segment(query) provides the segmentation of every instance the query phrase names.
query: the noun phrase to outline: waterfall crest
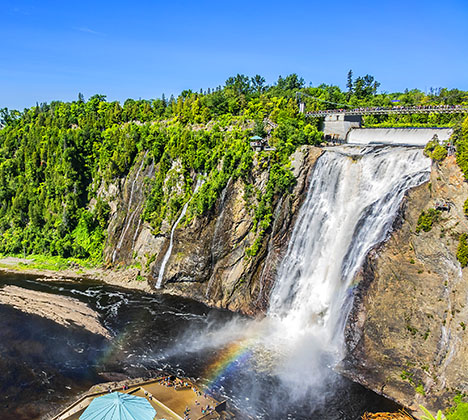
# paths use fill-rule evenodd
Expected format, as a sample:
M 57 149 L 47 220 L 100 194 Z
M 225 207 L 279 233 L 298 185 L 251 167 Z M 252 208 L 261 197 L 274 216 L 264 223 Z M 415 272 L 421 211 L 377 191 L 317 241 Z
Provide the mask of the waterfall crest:
M 320 347 L 339 350 L 343 335 L 344 321 L 347 315 L 350 298 L 349 287 L 357 271 L 361 266 L 368 251 L 385 238 L 393 222 L 406 191 L 428 180 L 430 171 L 430 160 L 423 156 L 422 150 L 399 147 L 389 147 L 381 148 L 344 146 L 327 150 L 318 160 L 312 174 L 307 196 L 298 216 L 285 257 L 278 271 L 277 280 L 270 296 L 269 316 L 278 319 L 283 326 L 284 334 L 292 338 L 300 336 L 307 332 L 319 337 Z
M 347 137 L 347 143 L 359 145 L 377 144 L 398 145 L 407 145 L 423 147 L 436 135 L 439 142 L 448 141 L 453 133 L 453 128 L 353 128 L 349 133 Z

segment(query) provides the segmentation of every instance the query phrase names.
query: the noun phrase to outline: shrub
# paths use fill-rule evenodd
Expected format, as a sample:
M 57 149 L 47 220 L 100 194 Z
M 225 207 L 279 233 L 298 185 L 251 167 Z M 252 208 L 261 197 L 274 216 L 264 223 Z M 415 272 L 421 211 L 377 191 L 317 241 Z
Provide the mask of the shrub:
M 447 420 L 464 420 L 468 419 L 468 403 L 464 402 L 462 402 L 462 395 L 458 395 L 458 396 L 454 398 L 455 406 L 451 408 L 447 411 Z
M 437 140 L 430 140 L 426 145 L 424 150 L 424 154 L 432 159 L 436 161 L 441 161 L 446 158 L 447 154 L 448 154 L 447 149 L 443 146 L 440 145 Z
M 459 239 L 459 243 L 456 256 L 462 267 L 466 267 L 468 264 L 468 247 L 467 234 L 465 233 L 461 235 Z
M 432 153 L 432 159 L 436 161 L 441 161 L 445 159 L 446 158 L 448 153 L 446 148 L 440 145 L 437 145 Z
M 435 209 L 430 209 L 426 211 L 428 212 L 422 211 L 418 219 L 416 230 L 418 234 L 422 229 L 425 233 L 431 230 L 434 222 L 437 222 L 439 219 L 440 211 Z
M 468 217 L 468 198 L 464 203 L 463 210 L 466 217 Z

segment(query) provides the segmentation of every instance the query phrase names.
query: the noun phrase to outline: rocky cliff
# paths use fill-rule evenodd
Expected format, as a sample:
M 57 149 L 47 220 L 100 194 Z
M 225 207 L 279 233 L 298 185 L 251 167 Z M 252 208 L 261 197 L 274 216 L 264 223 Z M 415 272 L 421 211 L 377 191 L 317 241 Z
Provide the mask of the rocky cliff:
M 458 243 L 460 234 L 468 231 L 468 223 L 463 212 L 463 204 L 468 195 L 468 187 L 454 157 L 448 157 L 443 163 L 433 163 L 430 182 L 416 188 L 408 193 L 388 241 L 371 252 L 356 280 L 355 299 L 346 330 L 347 356 L 341 367 L 342 371 L 354 380 L 412 409 L 418 409 L 418 403 L 434 409 L 447 407 L 456 393 L 468 391 L 467 373 L 468 363 L 468 332 L 465 327 L 468 320 L 468 269 L 462 269 L 456 258 Z M 417 225 L 421 212 L 442 205 L 450 207 L 448 211 L 441 211 L 429 231 L 420 230 L 417 234 Z
M 263 238 L 258 252 L 252 258 L 245 253 L 253 244 L 257 236 L 253 228 L 255 198 L 246 193 L 246 184 L 240 180 L 229 180 L 218 199 L 214 210 L 207 215 L 184 217 L 174 230 L 172 251 L 165 267 L 162 283 L 162 291 L 195 299 L 211 305 L 249 314 L 262 313 L 267 307 L 269 291 L 276 272 L 276 268 L 287 246 L 292 225 L 305 195 L 310 173 L 322 149 L 304 145 L 291 156 L 291 169 L 297 181 L 292 192 L 274 198 L 273 222 Z M 147 162 L 146 155 L 142 152 L 128 176 L 106 189 L 107 198 L 111 204 L 111 213 L 106 246 L 104 253 L 107 263 L 115 266 L 119 264 L 138 266 L 141 278 L 146 278 L 152 285 L 156 284 L 164 256 L 169 246 L 171 233 L 175 220 L 166 220 L 157 234 L 153 233 L 151 227 L 141 219 L 146 193 L 145 180 L 151 177 L 157 169 L 151 162 Z M 258 153 L 254 161 L 252 190 L 260 194 L 264 193 L 269 174 L 268 161 Z M 177 186 L 179 169 L 175 161 L 171 173 L 172 183 Z

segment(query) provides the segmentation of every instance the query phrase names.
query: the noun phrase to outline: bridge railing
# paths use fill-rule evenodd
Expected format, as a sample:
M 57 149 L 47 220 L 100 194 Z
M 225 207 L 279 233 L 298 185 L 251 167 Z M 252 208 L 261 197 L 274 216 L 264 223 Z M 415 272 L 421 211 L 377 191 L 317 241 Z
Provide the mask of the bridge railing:
M 400 114 L 419 114 L 442 113 L 448 113 L 452 114 L 457 113 L 468 113 L 468 106 L 456 105 L 451 106 L 449 105 L 445 105 L 441 106 L 420 106 L 402 107 L 398 106 L 389 108 L 379 107 L 370 107 L 350 109 L 344 109 L 322 110 L 311 112 L 307 112 L 306 115 L 310 117 L 325 117 L 328 115 L 377 115 Z

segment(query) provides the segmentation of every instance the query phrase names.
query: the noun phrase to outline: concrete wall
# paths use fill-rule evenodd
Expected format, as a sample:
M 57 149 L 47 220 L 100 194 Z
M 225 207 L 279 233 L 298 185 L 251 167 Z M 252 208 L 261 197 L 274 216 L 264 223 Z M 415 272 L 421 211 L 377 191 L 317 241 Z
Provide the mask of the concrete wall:
M 362 119 L 360 115 L 346 115 L 341 113 L 327 115 L 324 119 L 322 129 L 326 141 L 330 141 L 345 142 L 355 144 L 387 144 L 421 146 L 425 146 L 436 134 L 440 142 L 449 140 L 454 130 L 450 128 L 360 128 Z
M 346 141 L 348 133 L 351 129 L 355 128 L 359 128 L 361 125 L 361 116 L 357 115 L 332 114 L 326 116 L 323 123 L 322 130 L 324 134 L 326 140 L 337 141 Z

